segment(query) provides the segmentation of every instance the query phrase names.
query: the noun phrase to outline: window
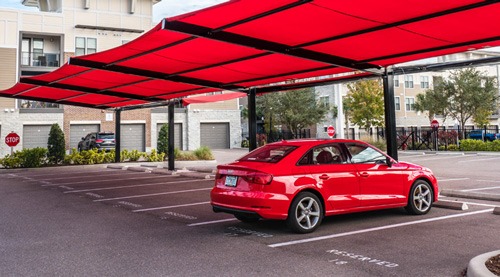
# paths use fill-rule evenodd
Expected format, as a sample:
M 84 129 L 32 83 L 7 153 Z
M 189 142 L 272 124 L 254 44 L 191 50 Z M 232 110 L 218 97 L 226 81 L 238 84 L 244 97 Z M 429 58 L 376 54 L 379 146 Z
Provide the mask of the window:
M 351 162 L 354 163 L 375 163 L 378 161 L 384 161 L 386 160 L 386 156 L 374 149 L 366 145 L 354 144 L 346 144 L 348 150 L 351 157 Z
M 298 165 L 315 165 L 334 164 L 338 164 L 345 163 L 346 159 L 341 150 L 339 144 L 335 144 L 331 145 L 323 145 L 319 147 L 314 148 L 311 150 L 299 160 Z
M 22 109 L 47 109 L 60 108 L 59 105 L 60 104 L 43 102 L 28 100 L 19 100 L 19 107 Z
M 261 147 L 247 155 L 239 159 L 241 161 L 249 161 L 262 162 L 275 163 L 279 161 L 289 154 L 298 147 L 294 146 L 278 146 L 274 145 L 274 146 L 267 145 L 262 147 Z
M 411 75 L 405 75 L 405 88 L 412 88 L 414 87 L 413 82 L 413 76 Z
M 429 77 L 427 76 L 421 76 L 420 79 L 421 88 L 429 88 Z
M 400 104 L 401 105 L 400 101 L 400 97 L 398 96 L 396 96 L 395 99 L 395 110 L 401 110 Z
M 394 87 L 399 87 L 399 76 L 394 76 Z
M 76 37 L 75 44 L 75 55 L 77 56 L 95 53 L 97 52 L 97 40 L 98 39 L 94 38 Z
M 329 96 L 322 96 L 319 98 L 319 102 L 320 106 L 326 109 L 329 109 Z
M 415 109 L 415 99 L 412 97 L 407 97 L 406 99 L 405 97 L 406 110 L 409 111 L 414 111 Z

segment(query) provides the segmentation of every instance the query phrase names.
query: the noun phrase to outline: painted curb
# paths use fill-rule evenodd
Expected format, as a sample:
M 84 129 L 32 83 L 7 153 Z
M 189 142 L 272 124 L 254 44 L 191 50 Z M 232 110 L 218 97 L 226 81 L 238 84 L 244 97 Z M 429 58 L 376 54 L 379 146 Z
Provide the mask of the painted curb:
M 439 200 L 433 204 L 434 207 L 450 209 L 455 210 L 468 210 L 468 206 L 467 204 L 463 202 L 451 201 L 443 200 Z
M 485 262 L 492 257 L 493 257 L 500 254 L 500 250 L 496 250 L 498 251 L 494 251 L 479 255 L 470 260 L 470 261 L 467 268 L 467 277 L 498 277 L 492 273 L 485 265 Z

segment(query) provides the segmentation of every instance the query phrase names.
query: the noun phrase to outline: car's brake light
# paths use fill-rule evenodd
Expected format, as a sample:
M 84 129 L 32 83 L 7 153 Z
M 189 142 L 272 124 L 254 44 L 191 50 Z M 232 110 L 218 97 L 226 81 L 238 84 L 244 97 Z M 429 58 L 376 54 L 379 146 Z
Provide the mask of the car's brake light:
M 265 185 L 266 185 L 270 184 L 273 178 L 272 174 L 260 173 L 251 172 L 242 177 L 250 183 Z
M 105 140 L 100 139 L 96 139 L 95 143 L 96 142 L 97 143 L 101 143 Z

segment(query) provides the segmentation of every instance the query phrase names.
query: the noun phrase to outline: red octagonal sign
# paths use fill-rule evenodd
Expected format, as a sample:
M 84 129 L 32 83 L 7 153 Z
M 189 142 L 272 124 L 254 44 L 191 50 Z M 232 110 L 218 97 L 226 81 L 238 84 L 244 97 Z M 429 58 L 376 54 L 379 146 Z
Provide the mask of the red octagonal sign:
M 11 132 L 13 133 L 9 133 L 5 138 L 5 142 L 9 147 L 13 147 L 17 145 L 19 143 L 20 139 L 19 135 L 15 134 L 17 133 Z
M 327 132 L 328 136 L 333 137 L 335 134 L 335 128 L 331 125 L 327 128 Z

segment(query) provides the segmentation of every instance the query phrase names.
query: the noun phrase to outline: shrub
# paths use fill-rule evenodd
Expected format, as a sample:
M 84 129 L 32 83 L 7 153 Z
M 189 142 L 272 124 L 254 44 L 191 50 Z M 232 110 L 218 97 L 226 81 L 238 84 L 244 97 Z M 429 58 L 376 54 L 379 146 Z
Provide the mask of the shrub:
M 387 151 L 387 144 L 385 140 L 381 139 L 377 140 L 369 139 L 364 139 L 362 140 L 370 144 L 383 151 Z
M 139 152 L 139 151 L 135 149 L 133 150 L 129 153 L 129 161 L 130 161 L 134 162 L 139 160 L 139 159 L 145 155 L 145 153 L 141 152 Z
M 450 151 L 458 151 L 459 149 L 458 145 L 454 144 L 449 144 L 447 150 Z
M 488 144 L 491 142 L 484 142 L 480 140 L 469 139 L 465 139 L 460 141 L 460 149 L 463 151 L 488 151 Z
M 25 149 L 15 152 L 11 155 L 6 155 L 2 160 L 1 158 L 1 163 L 4 167 L 9 168 L 15 168 L 19 167 L 26 168 L 39 167 L 45 165 L 47 162 L 47 149 L 38 147 L 37 148 Z
M 49 134 L 48 143 L 48 159 L 51 164 L 58 164 L 64 161 L 65 155 L 65 140 L 63 132 L 57 123 L 54 123 L 51 127 Z
M 249 148 L 249 141 L 245 139 L 246 140 L 242 140 L 241 145 L 242 148 Z
M 209 147 L 205 146 L 202 146 L 194 151 L 194 154 L 198 159 L 203 160 L 214 160 L 214 157 Z
M 149 162 L 159 162 L 164 161 L 165 157 L 165 153 L 159 153 L 154 149 L 152 149 L 150 154 L 145 156 L 146 160 Z
M 158 137 L 157 144 L 158 152 L 160 153 L 164 153 L 164 154 L 168 153 L 168 124 L 163 124 L 160 130 Z

